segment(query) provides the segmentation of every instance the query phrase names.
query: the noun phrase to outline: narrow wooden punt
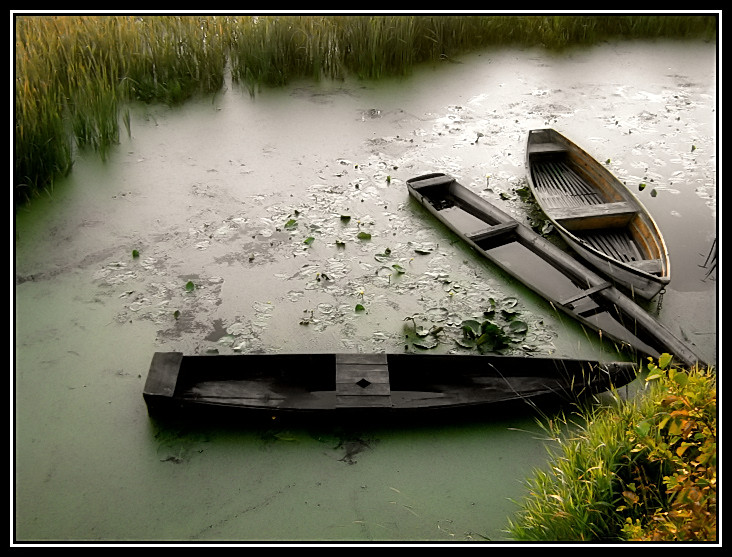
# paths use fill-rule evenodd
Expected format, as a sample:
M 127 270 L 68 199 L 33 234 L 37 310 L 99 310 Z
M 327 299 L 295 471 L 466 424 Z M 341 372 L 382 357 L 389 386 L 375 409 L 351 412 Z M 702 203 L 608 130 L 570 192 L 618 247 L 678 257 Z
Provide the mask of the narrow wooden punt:
M 195 410 L 230 410 L 254 412 L 267 417 L 288 414 L 346 415 L 367 412 L 368 416 L 417 413 L 422 417 L 424 410 L 476 410 L 485 412 L 487 406 L 508 403 L 535 403 L 548 400 L 564 402 L 573 401 L 625 385 L 635 378 L 638 366 L 629 362 L 602 362 L 573 359 L 492 355 L 360 354 L 265 354 L 185 356 L 177 352 L 157 352 L 153 356 L 143 394 L 150 414 L 155 417 Z
M 528 183 L 537 203 L 567 243 L 576 253 L 617 284 L 630 290 L 632 296 L 650 300 L 670 282 L 670 264 L 668 252 L 660 230 L 651 216 L 634 194 L 601 164 L 571 141 L 553 129 L 535 129 L 528 133 L 526 160 Z
M 571 316 L 587 328 L 597 331 L 600 335 L 642 355 L 656 358 L 663 352 L 669 353 L 686 366 L 704 363 L 691 346 L 676 336 L 665 326 L 606 279 L 572 256 L 480 196 L 459 183 L 451 176 L 441 173 L 432 173 L 406 180 L 409 194 L 478 253 L 545 298 L 557 309 Z

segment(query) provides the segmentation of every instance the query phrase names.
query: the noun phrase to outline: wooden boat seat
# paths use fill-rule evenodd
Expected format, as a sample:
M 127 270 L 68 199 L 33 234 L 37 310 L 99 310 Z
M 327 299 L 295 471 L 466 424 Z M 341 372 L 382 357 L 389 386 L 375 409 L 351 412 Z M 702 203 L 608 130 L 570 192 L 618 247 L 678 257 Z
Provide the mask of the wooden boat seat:
M 557 143 L 546 142 L 544 143 L 531 143 L 528 148 L 529 154 L 541 154 L 560 153 L 568 151 L 567 147 Z
M 341 408 L 365 408 L 388 407 L 392 406 L 387 354 L 336 354 L 336 407 Z
M 641 260 L 628 262 L 629 265 L 642 271 L 653 274 L 658 274 L 660 275 L 663 271 L 663 263 L 661 259 L 647 259 L 645 260 Z
M 574 230 L 621 227 L 626 226 L 637 213 L 636 209 L 628 202 L 605 203 L 552 209 L 552 215 L 557 222 L 569 230 Z
M 513 222 L 494 225 L 465 236 L 477 244 L 478 244 L 487 240 L 496 239 L 507 235 L 515 231 L 518 226 L 518 222 Z
M 416 190 L 433 187 L 448 185 L 456 180 L 451 176 L 445 175 L 441 175 L 435 177 L 429 178 L 412 183 L 412 187 Z

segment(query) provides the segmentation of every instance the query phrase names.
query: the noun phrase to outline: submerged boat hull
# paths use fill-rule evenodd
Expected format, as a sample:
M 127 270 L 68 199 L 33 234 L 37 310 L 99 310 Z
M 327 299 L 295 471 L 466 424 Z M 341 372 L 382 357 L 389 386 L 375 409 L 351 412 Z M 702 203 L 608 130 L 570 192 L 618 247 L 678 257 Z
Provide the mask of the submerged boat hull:
M 475 409 L 500 403 L 546 400 L 575 400 L 627 384 L 636 377 L 636 365 L 626 362 L 605 363 L 572 359 L 476 355 L 362 354 L 265 354 L 188 356 L 175 352 L 154 353 L 143 394 L 150 414 L 156 416 L 193 409 L 206 410 L 223 409 L 258 412 L 267 416 L 283 413 L 328 414 L 335 413 L 407 413 L 426 410 Z
M 632 295 L 648 300 L 657 295 L 670 281 L 670 263 L 667 248 L 658 226 L 639 200 L 614 176 L 602 165 L 567 138 L 552 129 L 538 129 L 529 131 L 526 152 L 526 166 L 529 186 L 539 206 L 569 246 L 580 256 L 615 283 L 629 290 Z

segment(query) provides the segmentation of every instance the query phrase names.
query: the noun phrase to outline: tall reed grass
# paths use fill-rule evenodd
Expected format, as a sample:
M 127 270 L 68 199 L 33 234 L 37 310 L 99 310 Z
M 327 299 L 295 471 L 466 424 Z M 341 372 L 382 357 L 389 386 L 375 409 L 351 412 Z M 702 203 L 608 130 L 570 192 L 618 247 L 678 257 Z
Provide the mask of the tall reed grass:
M 15 156 L 14 185 L 16 202 L 26 201 L 70 171 L 77 148 L 93 148 L 103 157 L 119 139 L 119 115 L 129 101 L 179 103 L 195 94 L 211 94 L 221 89 L 228 64 L 233 81 L 244 84 L 252 96 L 264 85 L 282 85 L 295 78 L 338 79 L 350 75 L 369 79 L 408 73 L 415 64 L 453 57 L 461 53 L 494 45 L 516 45 L 560 48 L 574 44 L 589 44 L 609 38 L 693 37 L 715 40 L 717 20 L 714 15 L 617 16 L 409 15 L 312 15 L 232 16 L 198 15 L 138 16 L 69 16 L 17 15 L 15 21 Z

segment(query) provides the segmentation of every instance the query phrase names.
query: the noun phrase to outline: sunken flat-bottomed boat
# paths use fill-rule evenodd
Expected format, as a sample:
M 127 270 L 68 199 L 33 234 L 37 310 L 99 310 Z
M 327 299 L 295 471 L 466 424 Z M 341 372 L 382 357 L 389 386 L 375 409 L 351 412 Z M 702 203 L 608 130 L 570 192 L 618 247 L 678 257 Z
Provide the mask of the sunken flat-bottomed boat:
M 583 262 L 517 220 L 480 195 L 457 182 L 454 177 L 443 173 L 430 173 L 406 180 L 408 191 L 415 200 L 476 252 L 547 300 L 554 309 L 565 313 L 579 322 L 582 326 L 595 331 L 604 339 L 612 341 L 623 350 L 629 349 L 641 355 L 656 358 L 663 352 L 671 353 L 676 360 L 688 366 L 704 363 L 692 345 L 679 338 L 662 323 L 614 285 L 609 279 L 600 275 Z
M 636 365 L 629 362 L 600 362 L 566 358 L 478 355 L 357 353 L 283 354 L 184 355 L 178 352 L 156 352 L 153 356 L 143 393 L 150 415 L 154 417 L 182 411 L 226 409 L 257 412 L 264 416 L 299 413 L 320 414 L 367 412 L 371 414 L 420 412 L 426 410 L 475 409 L 499 403 L 551 400 L 555 401 L 573 401 L 625 385 L 636 377 Z
M 630 291 L 632 295 L 648 300 L 658 294 L 670 281 L 670 260 L 663 237 L 656 223 L 637 197 L 604 166 L 571 141 L 553 129 L 537 129 L 529 131 L 526 152 L 526 165 L 529 187 L 539 206 L 568 245 L 581 257 L 614 282 Z

